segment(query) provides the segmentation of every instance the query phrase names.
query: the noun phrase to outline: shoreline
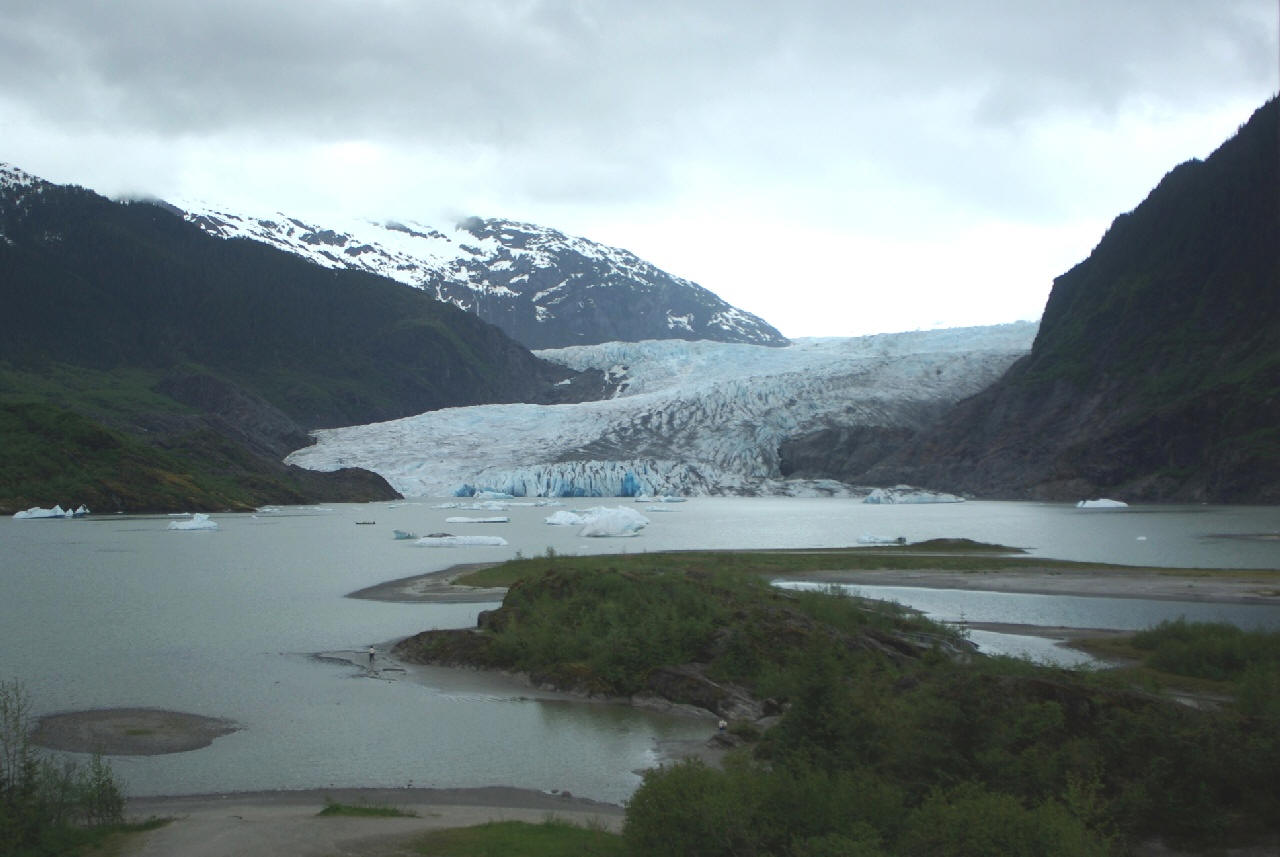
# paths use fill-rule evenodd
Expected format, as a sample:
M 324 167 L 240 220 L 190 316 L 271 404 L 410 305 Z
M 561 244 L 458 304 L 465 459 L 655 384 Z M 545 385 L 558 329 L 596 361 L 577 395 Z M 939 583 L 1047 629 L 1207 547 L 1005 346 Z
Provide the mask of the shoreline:
M 1144 569 L 1140 567 L 1094 570 L 1029 566 L 1024 569 L 992 571 L 951 571 L 922 568 L 907 570 L 838 570 L 807 572 L 777 579 L 853 584 L 1004 592 L 1028 594 L 1124 598 L 1177 601 L 1280 605 L 1280 573 L 1269 575 L 1246 571 Z M 442 570 L 391 580 L 350 593 L 346 597 L 392 602 L 483 603 L 503 600 L 505 587 L 475 588 L 453 582 L 469 572 L 501 564 L 496 562 L 457 564 Z
M 125 817 L 136 822 L 158 817 L 172 819 L 168 824 L 130 837 L 120 853 L 137 857 L 225 857 L 274 857 L 283 853 L 295 857 L 329 857 L 334 854 L 357 854 L 363 857 L 390 857 L 407 853 L 407 843 L 432 830 L 478 825 L 490 822 L 515 821 L 538 824 L 552 818 L 619 833 L 624 817 L 624 807 L 561 794 L 497 786 L 468 788 L 342 788 L 239 792 L 175 796 L 130 797 L 125 806 Z M 392 817 L 322 816 L 317 815 L 330 801 L 355 806 L 392 807 L 413 815 Z
M 1026 569 L 983 572 L 962 572 L 935 570 L 829 571 L 798 575 L 795 579 L 836 583 L 1088 597 L 1128 598 L 1149 600 L 1280 605 L 1280 574 L 1269 576 L 1248 572 L 1186 570 L 1182 572 L 1133 568 L 1091 571 L 1070 569 L 1030 567 Z
M 352 787 L 267 790 L 212 794 L 131 796 L 126 803 L 127 818 L 174 817 L 171 823 L 133 839 L 124 853 L 149 857 L 173 854 L 213 857 L 230 853 L 252 857 L 271 854 L 322 855 L 351 852 L 372 857 L 401 853 L 404 842 L 429 830 L 507 820 L 538 823 L 552 817 L 616 831 L 621 828 L 625 807 L 560 793 L 501 786 L 465 788 L 384 788 Z M 1030 566 L 1026 569 L 986 572 L 949 572 L 934 569 L 818 572 L 788 578 L 835 583 L 1183 601 L 1280 604 L 1280 576 L 1248 573 L 1128 569 L 1081 570 Z M 347 597 L 393 602 L 473 603 L 502 601 L 506 588 L 477 589 L 456 584 L 455 579 L 469 571 L 497 563 L 470 563 L 385 582 L 350 593 Z M 366 665 L 364 651 L 320 652 L 313 656 L 348 662 L 356 670 L 373 677 L 415 680 L 409 667 L 390 654 L 388 647 L 378 646 L 376 666 Z M 1068 644 L 1086 638 L 1126 633 L 1112 630 L 974 622 L 966 627 L 1063 640 Z M 406 818 L 317 817 L 327 802 L 395 807 L 417 815 Z M 724 753 L 702 740 L 662 741 L 658 749 L 664 763 L 692 756 L 713 764 Z M 525 685 L 522 695 L 542 698 L 544 691 Z M 565 698 L 564 694 L 545 693 L 546 697 Z M 505 679 L 519 686 L 514 676 Z

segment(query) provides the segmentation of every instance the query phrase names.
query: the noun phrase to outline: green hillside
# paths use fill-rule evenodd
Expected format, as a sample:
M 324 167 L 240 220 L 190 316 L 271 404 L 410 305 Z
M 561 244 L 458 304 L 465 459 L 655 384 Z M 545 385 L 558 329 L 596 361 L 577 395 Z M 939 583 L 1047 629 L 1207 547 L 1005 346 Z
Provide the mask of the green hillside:
M 335 481 L 278 463 L 288 451 L 306 444 L 308 429 L 391 419 L 441 407 L 497 401 L 552 400 L 552 384 L 564 376 L 487 324 L 412 289 L 369 274 L 326 270 L 258 243 L 211 238 L 160 203 L 115 203 L 83 189 L 39 183 L 0 190 L 0 365 L 0 403 L 6 404 L 0 510 L 97 500 L 100 509 L 225 508 L 276 502 L 396 496 L 375 476 Z M 113 441 L 83 445 L 89 436 Z
M 985 496 L 1073 499 L 1104 494 L 1135 500 L 1280 502 L 1280 191 L 1280 102 L 1273 98 L 1206 160 L 1185 163 L 1172 170 L 1136 209 L 1117 218 L 1089 257 L 1055 281 L 1032 352 L 993 387 L 962 404 L 896 458 L 861 475 L 874 482 L 889 478 Z

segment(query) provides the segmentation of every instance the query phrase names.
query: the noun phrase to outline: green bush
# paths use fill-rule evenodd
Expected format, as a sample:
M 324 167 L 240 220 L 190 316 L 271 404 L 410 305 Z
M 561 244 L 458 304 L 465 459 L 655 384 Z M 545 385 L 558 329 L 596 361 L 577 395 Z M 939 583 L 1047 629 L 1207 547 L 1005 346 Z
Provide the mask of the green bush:
M 68 760 L 60 763 L 37 752 L 30 742 L 31 719 L 29 698 L 19 681 L 0 682 L 0 854 L 13 856 L 65 854 L 71 844 L 81 840 L 80 831 L 85 828 L 104 828 L 121 824 L 125 797 L 109 766 L 96 755 L 87 767 Z

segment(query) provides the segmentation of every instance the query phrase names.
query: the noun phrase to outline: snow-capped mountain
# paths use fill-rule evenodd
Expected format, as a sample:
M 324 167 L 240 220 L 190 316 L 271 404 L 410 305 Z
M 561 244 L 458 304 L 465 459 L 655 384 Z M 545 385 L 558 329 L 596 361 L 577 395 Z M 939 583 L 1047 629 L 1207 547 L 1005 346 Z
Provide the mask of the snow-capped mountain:
M 669 274 L 629 252 L 539 226 L 494 219 L 467 218 L 460 223 L 432 226 L 414 222 L 358 222 L 317 224 L 283 214 L 251 215 L 196 202 L 178 201 L 172 204 L 208 233 L 225 238 L 248 238 L 300 255 L 324 267 L 364 270 L 425 290 L 497 326 L 528 348 L 544 348 L 622 340 L 681 339 L 784 345 L 788 340 L 760 318 L 734 307 L 697 284 Z
M 782 348 L 711 342 L 655 341 L 607 344 L 541 351 L 538 356 L 574 369 L 599 369 L 620 383 L 613 399 L 568 405 L 490 405 L 439 410 L 395 421 L 316 432 L 317 444 L 293 453 L 286 461 L 319 471 L 354 466 L 376 471 L 405 496 L 467 495 L 484 490 L 523 496 L 605 496 L 792 493 L 815 490 L 848 490 L 837 484 L 799 486 L 781 478 L 778 449 L 785 439 L 832 425 L 920 429 L 935 421 L 947 406 L 988 386 L 1030 348 L 1037 327 L 1031 322 L 991 327 L 914 332 L 845 339 L 803 339 Z

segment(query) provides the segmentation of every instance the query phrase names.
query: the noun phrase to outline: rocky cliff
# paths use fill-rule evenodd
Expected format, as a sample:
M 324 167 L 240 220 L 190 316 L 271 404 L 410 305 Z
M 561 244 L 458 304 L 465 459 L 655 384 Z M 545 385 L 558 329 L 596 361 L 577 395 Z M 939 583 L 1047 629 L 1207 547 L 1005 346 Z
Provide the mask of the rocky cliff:
M 1280 502 L 1280 102 L 1273 98 L 1206 160 L 1185 163 L 1172 170 L 1136 209 L 1117 218 L 1089 257 L 1055 281 L 1033 349 L 989 389 L 957 405 L 940 422 L 885 461 L 851 477 L 871 482 L 902 481 L 986 497 L 1070 499 L 1101 495 L 1151 501 Z

